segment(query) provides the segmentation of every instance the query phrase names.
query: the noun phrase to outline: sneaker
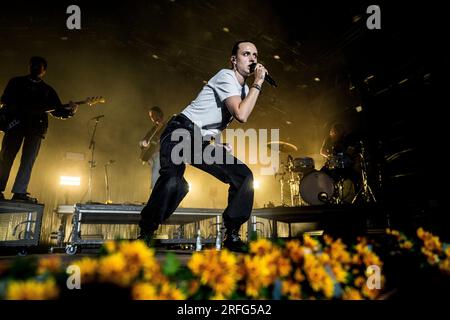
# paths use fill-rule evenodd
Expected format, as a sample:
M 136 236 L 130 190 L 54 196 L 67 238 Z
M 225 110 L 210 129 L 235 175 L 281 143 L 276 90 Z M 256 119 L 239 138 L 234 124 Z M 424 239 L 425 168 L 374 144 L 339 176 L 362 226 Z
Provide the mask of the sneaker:
M 35 198 L 29 196 L 29 193 L 14 193 L 13 198 L 12 196 L 11 200 L 16 201 L 22 201 L 26 202 L 33 203 L 37 204 L 38 202 L 39 201 Z
M 234 252 L 239 252 L 243 253 L 248 251 L 247 245 L 242 241 L 238 232 L 238 230 L 233 230 L 229 232 L 227 231 L 225 235 L 225 239 L 223 244 L 224 248 Z

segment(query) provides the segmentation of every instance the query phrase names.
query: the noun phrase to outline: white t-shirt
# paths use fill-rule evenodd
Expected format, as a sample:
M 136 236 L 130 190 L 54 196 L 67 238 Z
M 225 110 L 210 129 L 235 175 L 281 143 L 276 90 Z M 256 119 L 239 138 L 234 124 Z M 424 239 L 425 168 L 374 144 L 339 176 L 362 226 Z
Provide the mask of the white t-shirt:
M 202 129 L 201 132 L 203 137 L 210 136 L 216 137 L 224 130 L 233 119 L 224 102 L 228 98 L 232 96 L 240 96 L 243 100 L 249 91 L 248 85 L 241 86 L 239 83 L 233 70 L 227 69 L 221 69 L 216 75 L 212 77 L 199 93 L 195 100 L 181 112 Z

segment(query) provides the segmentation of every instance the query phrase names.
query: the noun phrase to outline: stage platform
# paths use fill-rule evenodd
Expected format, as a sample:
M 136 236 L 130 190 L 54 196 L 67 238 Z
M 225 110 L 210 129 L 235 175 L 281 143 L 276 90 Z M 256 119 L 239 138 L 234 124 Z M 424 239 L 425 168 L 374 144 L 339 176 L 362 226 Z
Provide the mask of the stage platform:
M 19 253 L 26 254 L 27 247 L 37 246 L 39 242 L 42 220 L 44 209 L 44 205 L 40 204 L 32 204 L 24 202 L 12 201 L 0 201 L 0 247 L 15 247 L 19 248 Z
M 287 223 L 289 230 L 288 237 L 292 237 L 291 228 L 292 223 L 317 223 L 320 229 L 347 230 L 361 230 L 365 228 L 369 217 L 380 216 L 380 210 L 373 206 L 335 205 L 331 206 L 321 205 L 319 206 L 279 207 L 254 209 L 247 225 L 247 232 L 257 232 L 258 218 L 270 221 L 271 227 L 270 237 L 278 239 L 278 223 Z M 99 246 L 105 241 L 103 235 L 94 236 L 82 233 L 82 225 L 98 224 L 103 225 L 137 225 L 140 219 L 140 213 L 145 205 L 131 204 L 90 204 L 78 203 L 73 205 L 58 205 L 55 211 L 61 223 L 58 245 L 51 249 L 63 248 L 67 253 L 72 254 L 82 247 Z M 194 230 L 198 230 L 200 221 L 214 218 L 215 232 L 214 239 L 203 237 L 203 244 L 214 245 L 222 225 L 222 217 L 223 209 L 193 208 L 178 208 L 163 224 L 180 226 L 180 230 L 184 230 L 185 225 L 194 224 Z M 26 233 L 23 239 L 0 241 L 0 245 L 11 244 L 24 246 L 37 245 L 40 225 L 42 218 L 43 205 L 33 205 L 8 201 L 0 203 L 0 214 L 4 212 L 29 212 L 28 216 L 18 223 L 27 225 L 27 231 L 34 225 L 33 237 L 31 238 L 31 232 Z M 169 239 L 160 239 L 161 244 L 165 245 L 178 244 L 188 245 L 192 248 L 196 242 L 196 238 L 186 238 L 182 232 L 176 237 Z M 65 224 L 71 220 L 70 235 L 67 242 L 65 238 Z M 30 217 L 31 212 L 36 212 Z

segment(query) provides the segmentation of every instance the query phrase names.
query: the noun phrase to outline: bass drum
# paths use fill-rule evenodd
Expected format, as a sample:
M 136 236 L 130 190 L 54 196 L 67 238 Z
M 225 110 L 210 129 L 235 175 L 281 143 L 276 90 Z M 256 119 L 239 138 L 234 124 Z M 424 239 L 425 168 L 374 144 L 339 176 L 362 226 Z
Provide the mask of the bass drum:
M 304 176 L 300 183 L 300 195 L 303 201 L 311 205 L 323 205 L 327 203 L 326 199 L 331 200 L 334 194 L 335 190 L 334 180 L 327 174 L 323 172 L 315 170 L 316 171 L 311 172 Z

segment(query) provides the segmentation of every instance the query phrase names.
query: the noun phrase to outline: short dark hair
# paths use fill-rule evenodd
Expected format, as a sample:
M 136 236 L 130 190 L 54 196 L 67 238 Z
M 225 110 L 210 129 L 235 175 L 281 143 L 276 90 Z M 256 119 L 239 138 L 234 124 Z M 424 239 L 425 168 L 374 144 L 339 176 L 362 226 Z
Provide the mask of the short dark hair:
M 30 65 L 41 64 L 43 65 L 45 70 L 47 69 L 47 63 L 46 59 L 40 56 L 33 56 L 32 58 L 31 56 L 29 63 Z
M 165 117 L 164 116 L 164 114 L 162 110 L 162 109 L 157 106 L 152 107 L 149 111 L 153 111 L 154 112 L 161 118 Z
M 346 134 L 346 129 L 344 124 L 339 122 L 334 122 L 336 123 L 333 123 L 330 129 L 330 130 L 332 129 L 338 133 L 341 134 Z
M 239 40 L 241 41 L 237 41 L 233 46 L 231 53 L 232 57 L 233 55 L 237 55 L 239 47 L 240 44 L 243 43 L 248 42 L 254 44 L 252 41 L 248 40 Z

